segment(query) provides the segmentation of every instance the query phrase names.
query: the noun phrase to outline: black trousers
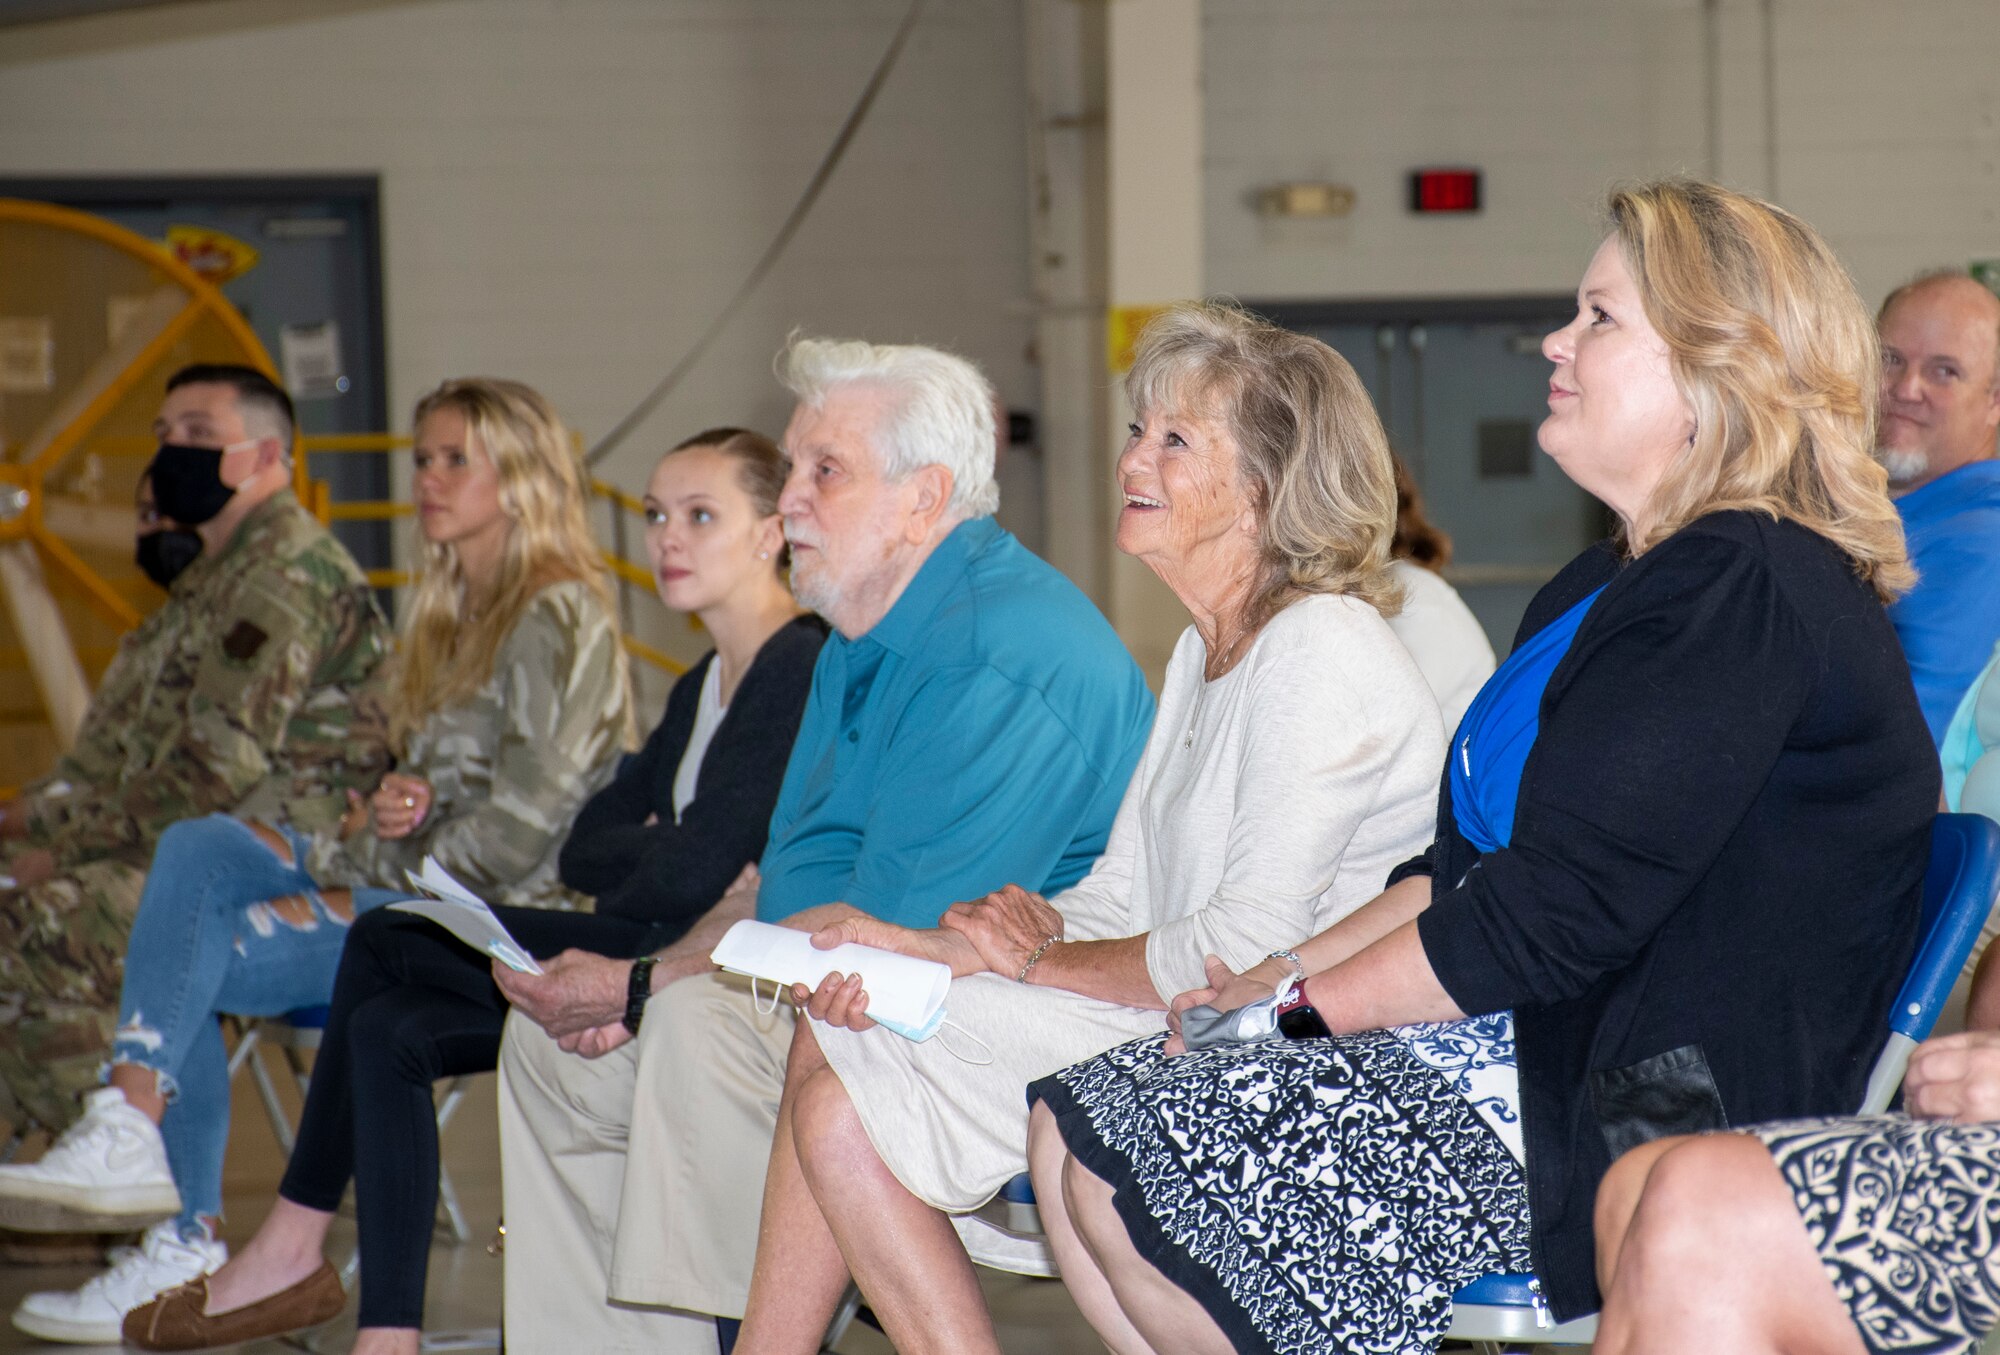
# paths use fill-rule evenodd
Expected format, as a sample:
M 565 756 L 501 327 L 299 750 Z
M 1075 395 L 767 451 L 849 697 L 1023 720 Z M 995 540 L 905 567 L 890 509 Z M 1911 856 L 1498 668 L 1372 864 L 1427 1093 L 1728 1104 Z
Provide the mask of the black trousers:
M 489 959 L 427 920 L 384 906 L 359 916 L 346 940 L 294 1150 L 279 1190 L 283 1198 L 311 1209 L 333 1213 L 351 1177 L 356 1187 L 361 1275 L 360 1326 L 421 1328 L 429 1247 L 438 1203 L 438 1141 L 431 1087 L 436 1079 L 495 1068 L 508 1003 L 492 980 Z M 572 948 L 628 959 L 651 950 L 652 927 L 631 918 L 505 907 L 494 909 L 519 943 L 538 959 Z

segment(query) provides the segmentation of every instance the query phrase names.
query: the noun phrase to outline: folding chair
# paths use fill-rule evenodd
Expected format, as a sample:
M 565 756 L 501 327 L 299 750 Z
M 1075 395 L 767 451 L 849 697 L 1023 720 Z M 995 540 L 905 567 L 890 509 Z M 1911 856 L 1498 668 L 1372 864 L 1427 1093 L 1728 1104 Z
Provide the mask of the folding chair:
M 304 1056 L 318 1049 L 330 1011 L 325 1005 L 295 1009 L 281 1017 L 259 1018 L 226 1015 L 222 1019 L 239 1032 L 227 1066 L 231 1080 L 247 1064 L 274 1133 L 287 1158 L 294 1149 L 296 1133 L 273 1082 L 265 1060 L 254 1057 L 260 1044 L 279 1049 L 303 1099 L 309 1089 L 310 1075 Z M 439 1171 L 440 1210 L 455 1242 L 464 1243 L 472 1239 L 472 1232 L 464 1216 L 449 1172 L 441 1159 Z M 465 1097 L 470 1076 L 457 1076 L 446 1082 L 437 1102 L 436 1121 L 441 1136 Z

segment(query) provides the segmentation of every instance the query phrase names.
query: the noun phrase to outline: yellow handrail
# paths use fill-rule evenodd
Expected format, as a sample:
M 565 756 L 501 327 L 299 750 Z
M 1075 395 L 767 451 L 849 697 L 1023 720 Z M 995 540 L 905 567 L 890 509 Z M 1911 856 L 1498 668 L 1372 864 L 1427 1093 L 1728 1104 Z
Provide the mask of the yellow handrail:
M 347 501 L 328 504 L 326 515 L 329 520 L 387 520 L 411 515 L 414 511 L 414 505 L 387 501 Z
M 413 447 L 413 440 L 410 436 L 387 434 L 301 434 L 296 441 L 297 449 L 307 453 L 381 453 Z
M 615 575 L 628 584 L 651 591 L 655 586 L 654 577 L 650 572 L 605 550 L 603 556 L 605 562 Z
M 593 478 L 589 480 L 589 489 L 591 493 L 608 500 L 629 512 L 643 515 L 645 511 L 644 504 L 639 500 L 599 479 Z

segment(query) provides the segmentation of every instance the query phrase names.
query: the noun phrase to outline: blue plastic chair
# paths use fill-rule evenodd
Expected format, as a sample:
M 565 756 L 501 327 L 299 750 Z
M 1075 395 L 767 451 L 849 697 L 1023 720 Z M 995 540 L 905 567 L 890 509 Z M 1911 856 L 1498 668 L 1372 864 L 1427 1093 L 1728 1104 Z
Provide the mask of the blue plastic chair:
M 1912 1051 L 1932 1030 L 2000 892 L 2000 823 L 1976 814 L 1941 814 L 1935 819 L 1930 857 L 1924 884 L 1918 948 L 1891 1013 L 1890 1034 L 1874 1066 L 1859 1114 L 1874 1114 L 1886 1111 L 1900 1086 Z M 1529 1341 L 1549 1345 L 1587 1345 L 1593 1340 L 1597 1323 L 1595 1314 L 1555 1325 L 1533 1275 L 1500 1274 L 1483 1277 L 1457 1292 L 1448 1337 L 1493 1349 L 1500 1343 Z
M 1977 814 L 1941 814 L 1936 818 L 1923 895 L 1918 948 L 1891 1015 L 1891 1033 L 1873 1069 L 1860 1114 L 1886 1111 L 1901 1083 L 1912 1049 L 1928 1036 L 1974 946 L 2000 890 L 2000 824 Z M 1496 1350 L 1500 1343 L 1527 1342 L 1549 1345 L 1587 1345 L 1594 1339 L 1597 1321 L 1594 1314 L 1556 1325 L 1542 1298 L 1538 1278 L 1527 1274 L 1496 1274 L 1480 1278 L 1456 1293 L 1448 1338 Z M 1010 1230 L 1030 1235 L 1040 1232 L 1030 1177 L 1023 1173 L 1005 1184 L 999 1196 Z

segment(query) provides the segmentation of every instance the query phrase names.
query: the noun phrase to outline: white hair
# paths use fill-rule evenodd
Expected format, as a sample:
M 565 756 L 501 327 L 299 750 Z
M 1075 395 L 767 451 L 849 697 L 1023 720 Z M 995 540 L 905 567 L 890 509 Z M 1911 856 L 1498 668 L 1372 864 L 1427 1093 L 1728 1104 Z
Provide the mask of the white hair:
M 996 440 L 993 389 L 975 365 L 961 357 L 929 347 L 793 336 L 779 355 L 775 369 L 780 380 L 802 403 L 816 408 L 834 387 L 863 384 L 884 388 L 895 397 L 895 406 L 876 438 L 884 475 L 897 481 L 930 464 L 946 468 L 954 479 L 948 508 L 959 521 L 989 516 L 997 510 L 1000 492 L 994 478 Z

